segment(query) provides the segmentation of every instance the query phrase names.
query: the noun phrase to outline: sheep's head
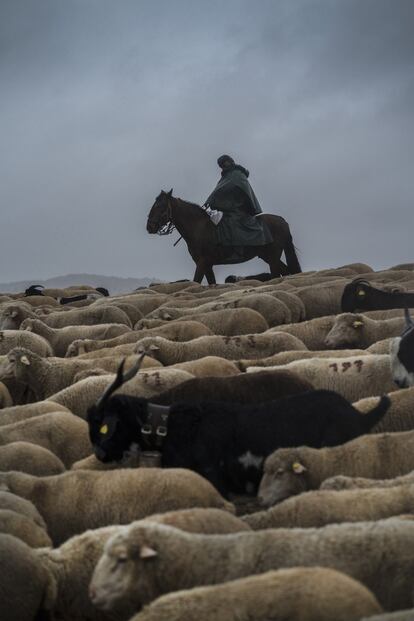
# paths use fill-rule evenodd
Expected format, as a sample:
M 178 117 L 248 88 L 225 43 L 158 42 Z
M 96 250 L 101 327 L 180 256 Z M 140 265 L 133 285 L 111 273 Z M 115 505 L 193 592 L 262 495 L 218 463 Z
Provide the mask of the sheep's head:
M 161 352 L 161 345 L 164 340 L 166 340 L 161 337 L 145 337 L 137 342 L 134 349 L 135 353 L 142 355 L 144 354 L 151 357 L 156 360 L 162 362 L 160 354 Z
M 401 388 L 406 388 L 414 385 L 414 324 L 410 316 L 408 309 L 405 310 L 406 323 L 406 327 L 401 336 L 392 339 L 390 346 L 390 350 L 391 370 L 394 382 Z
M 299 494 L 307 490 L 308 488 L 306 473 L 308 468 L 303 464 L 303 460 L 294 450 L 288 449 L 280 449 L 274 453 L 266 460 L 264 468 L 264 474 L 259 487 L 258 496 L 260 502 L 265 506 L 269 507 L 291 496 Z
M 8 379 L 13 377 L 18 381 L 26 384 L 29 371 L 29 367 L 31 367 L 34 358 L 41 358 L 26 348 L 13 348 L 7 355 L 0 368 L 0 379 Z
M 367 318 L 359 314 L 345 313 L 340 315 L 336 318 L 332 327 L 325 339 L 325 344 L 328 349 L 359 348 L 365 345 L 364 334 L 365 336 L 364 328 L 367 322 Z
M 168 583 L 160 579 L 159 572 L 164 550 L 168 548 L 167 539 L 171 532 L 179 537 L 186 534 L 167 526 L 147 523 L 137 523 L 136 526 L 123 528 L 109 539 L 105 546 L 103 554 L 95 567 L 89 589 L 90 598 L 95 607 L 105 611 L 118 610 L 127 603 L 136 611 L 162 594 L 163 590 L 168 588 Z
M 7 305 L 0 309 L 0 329 L 5 330 L 18 330 L 22 321 L 25 317 L 20 306 L 18 305 L 11 304 Z
M 88 341 L 81 339 L 77 339 L 72 342 L 68 347 L 65 356 L 66 358 L 71 357 L 75 357 L 82 354 L 86 353 L 90 351 L 87 346 Z

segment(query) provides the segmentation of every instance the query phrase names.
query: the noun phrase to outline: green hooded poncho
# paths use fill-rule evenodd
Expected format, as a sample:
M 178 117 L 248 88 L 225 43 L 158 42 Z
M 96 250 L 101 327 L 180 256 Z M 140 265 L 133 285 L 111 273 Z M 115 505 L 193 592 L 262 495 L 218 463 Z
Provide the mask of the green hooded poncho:
M 258 246 L 270 243 L 274 241 L 266 224 L 253 216 L 263 213 L 260 205 L 248 181 L 249 172 L 241 166 L 235 165 L 223 171 L 222 176 L 214 190 L 208 198 L 205 204 L 213 209 L 223 212 L 223 216 L 216 228 L 217 243 L 226 246 Z

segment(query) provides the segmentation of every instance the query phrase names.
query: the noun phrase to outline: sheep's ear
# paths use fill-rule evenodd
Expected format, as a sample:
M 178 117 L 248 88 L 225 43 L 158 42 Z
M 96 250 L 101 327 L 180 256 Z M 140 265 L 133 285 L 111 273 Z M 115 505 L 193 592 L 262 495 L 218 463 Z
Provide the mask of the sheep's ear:
M 361 328 L 359 327 L 363 326 L 363 321 L 357 320 L 355 321 L 354 321 L 352 325 L 353 325 L 354 328 Z
M 159 554 L 152 548 L 149 546 L 145 545 L 141 547 L 140 552 L 140 558 L 143 559 L 147 559 L 155 557 Z
M 152 344 L 149 349 L 151 350 L 149 351 L 159 351 L 159 347 L 154 344 Z
M 173 319 L 172 318 L 171 314 L 167 312 L 164 315 L 164 319 L 169 320 Z
M 33 329 L 32 325 L 29 324 L 25 326 L 24 329 L 25 331 L 29 331 L 32 332 L 33 330 Z
M 25 355 L 24 355 L 20 358 L 20 362 L 21 362 L 25 365 L 30 366 L 31 363 L 30 362 L 29 358 Z
M 292 471 L 296 474 L 301 474 L 306 471 L 308 469 L 299 462 L 294 462 L 292 465 Z

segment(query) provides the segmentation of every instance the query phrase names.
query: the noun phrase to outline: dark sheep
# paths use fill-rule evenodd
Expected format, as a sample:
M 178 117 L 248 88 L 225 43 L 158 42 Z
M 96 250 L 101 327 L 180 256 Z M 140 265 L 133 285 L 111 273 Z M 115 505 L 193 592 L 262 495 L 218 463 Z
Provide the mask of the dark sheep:
M 357 278 L 345 286 L 341 300 L 341 306 L 342 312 L 368 311 L 373 310 L 393 309 L 414 307 L 414 292 L 396 292 L 385 291 L 374 287 L 367 281 L 361 278 Z
M 368 432 L 385 414 L 390 404 L 389 397 L 382 397 L 378 405 L 365 415 L 361 415 L 347 400 L 335 392 L 319 390 L 286 397 L 263 404 L 242 405 L 222 402 L 207 402 L 195 404 L 176 403 L 169 407 L 152 404 L 143 399 L 120 394 L 109 399 L 109 395 L 123 383 L 121 366 L 116 379 L 97 404 L 88 410 L 89 435 L 97 458 L 103 462 L 120 461 L 125 453 L 137 445 L 142 450 L 160 449 L 162 466 L 192 469 L 205 477 L 226 497 L 229 492 L 242 493 L 256 493 L 261 477 L 263 463 L 266 457 L 278 448 L 304 445 L 316 448 L 341 444 Z
M 154 403 L 167 405 L 177 402 L 191 402 L 195 403 L 212 400 L 227 402 L 237 402 L 245 404 L 271 401 L 286 396 L 313 390 L 313 386 L 308 382 L 300 378 L 291 372 L 283 371 L 264 371 L 256 373 L 242 374 L 228 377 L 206 377 L 190 379 L 153 398 Z
M 43 292 L 39 289 L 44 289 L 44 285 L 32 285 L 26 289 L 24 293 L 25 297 L 34 296 L 44 296 Z
M 405 310 L 406 327 L 401 336 L 393 339 L 391 346 L 390 356 L 391 362 L 391 368 L 394 382 L 401 388 L 406 388 L 414 385 L 414 324 L 412 320 L 408 309 Z
M 268 281 L 272 279 L 272 275 L 269 273 L 261 273 L 259 274 L 246 276 L 242 276 L 230 275 L 226 277 L 225 282 L 226 283 L 232 283 L 232 284 L 242 280 L 257 280 L 263 282 L 264 282 Z

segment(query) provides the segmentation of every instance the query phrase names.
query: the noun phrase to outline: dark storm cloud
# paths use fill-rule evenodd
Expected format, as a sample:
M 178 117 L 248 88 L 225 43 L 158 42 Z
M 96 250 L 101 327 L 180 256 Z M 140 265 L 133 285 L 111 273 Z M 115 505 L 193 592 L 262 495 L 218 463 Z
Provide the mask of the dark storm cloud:
M 145 233 L 146 214 L 160 189 L 173 187 L 176 195 L 202 203 L 217 179 L 216 156 L 229 151 L 251 170 L 251 181 L 264 209 L 287 217 L 306 269 L 362 260 L 378 267 L 412 259 L 413 197 L 412 187 L 414 82 L 414 3 L 409 0 L 263 0 L 255 4 L 242 0 L 212 1 L 60 0 L 3 0 L 0 6 L 0 128 L 3 146 L 0 162 L 0 187 L 2 212 L 0 281 L 82 272 L 173 278 L 191 276 L 193 268 L 183 243 L 173 250 L 172 239 L 150 236 Z M 261 268 L 260 262 L 239 267 L 239 272 Z M 218 268 L 221 276 L 230 269 Z

